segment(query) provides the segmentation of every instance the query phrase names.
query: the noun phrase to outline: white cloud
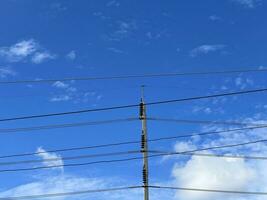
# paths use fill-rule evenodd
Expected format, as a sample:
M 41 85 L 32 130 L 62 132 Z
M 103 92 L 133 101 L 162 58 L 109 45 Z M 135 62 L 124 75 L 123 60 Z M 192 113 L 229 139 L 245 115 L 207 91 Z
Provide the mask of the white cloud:
M 60 94 L 56 94 L 52 96 L 49 100 L 51 101 L 49 102 L 57 102 L 68 101 L 76 99 L 78 96 L 77 91 L 79 90 L 76 87 L 72 86 L 72 82 L 69 84 L 66 83 L 61 81 L 57 81 L 52 84 L 52 87 L 54 87 L 60 90 L 61 92 Z
M 120 54 L 124 54 L 125 52 L 119 49 L 112 47 L 110 47 L 106 49 L 114 53 Z
M 146 35 L 148 38 L 148 39 L 152 40 L 153 39 L 160 39 L 162 37 L 162 33 L 161 32 L 159 33 L 155 33 L 155 34 L 151 32 L 147 32 Z
M 209 16 L 209 19 L 212 21 L 221 21 L 222 19 L 222 18 L 216 15 L 213 15 Z
M 202 45 L 193 49 L 190 54 L 193 57 L 197 56 L 201 54 L 207 54 L 213 52 L 219 51 L 225 48 L 226 46 L 221 44 L 217 44 L 215 45 Z
M 65 89 L 69 87 L 69 84 L 67 84 L 61 81 L 57 81 L 55 82 L 54 82 L 52 86 L 57 87 L 55 88 L 60 88 L 63 89 L 61 88 Z
M 0 78 L 4 78 L 12 76 L 15 76 L 17 73 L 12 69 L 8 67 L 0 67 Z
M 89 91 L 87 90 L 83 91 L 81 90 L 77 87 L 76 86 L 74 81 L 69 81 L 68 83 L 61 81 L 55 81 L 51 86 L 55 88 L 57 91 L 57 93 L 54 93 L 49 99 L 50 102 L 61 102 L 65 101 L 66 102 L 68 101 L 74 103 L 88 103 L 89 100 L 94 101 L 93 103 L 99 102 L 103 97 L 103 95 L 97 92 L 93 91 Z
M 66 11 L 67 9 L 67 7 L 61 3 L 57 2 L 53 3 L 50 5 L 50 7 L 51 9 L 57 11 Z
M 102 178 L 92 178 L 69 175 L 63 174 L 54 176 L 42 177 L 32 182 L 21 185 L 0 193 L 0 198 L 19 196 L 27 196 L 45 194 L 61 193 L 92 190 L 111 188 L 122 187 L 134 185 L 139 185 L 130 180 L 122 180 L 118 177 Z M 135 189 L 132 190 L 95 193 L 78 195 L 57 197 L 45 198 L 51 200 L 85 200 L 89 199 L 100 200 L 134 200 L 143 198 L 143 188 Z M 169 199 L 172 200 L 173 195 L 173 191 L 167 191 L 153 190 L 150 195 L 150 199 L 153 200 Z
M 66 95 L 59 95 L 51 97 L 50 100 L 52 102 L 59 102 L 72 100 L 72 97 L 70 95 L 64 94 Z
M 176 143 L 174 149 L 176 149 L 174 150 L 178 152 L 189 151 L 195 149 L 197 149 L 195 148 L 197 147 L 190 142 L 191 141 L 187 142 L 181 141 L 183 142 L 178 142 Z
M 66 56 L 67 59 L 71 60 L 75 60 L 76 58 L 76 52 L 73 50 L 69 52 Z
M 252 86 L 254 85 L 254 81 L 251 79 L 247 78 L 237 77 L 235 80 L 235 85 L 241 89 L 244 89 L 248 87 L 248 86 Z
M 28 40 L 23 40 L 9 47 L 1 47 L 0 50 L 0 56 L 11 62 L 17 62 L 22 60 L 28 56 L 34 53 L 38 48 L 38 44 L 32 39 Z
M 110 1 L 105 5 L 109 7 L 115 6 L 113 7 L 119 7 L 120 5 L 120 3 L 118 1 L 114 0 Z
M 191 188 L 211 189 L 228 190 L 248 190 L 250 183 L 256 179 L 256 173 L 252 167 L 251 167 L 243 160 L 219 158 L 209 158 L 199 157 L 193 156 L 186 164 L 185 166 L 180 166 L 176 165 L 173 170 L 173 175 L 177 181 L 177 185 L 184 187 Z M 231 196 L 227 195 L 212 193 L 207 193 L 189 192 L 181 191 L 176 193 L 176 199 L 199 200 L 204 200 L 223 199 L 225 200 L 234 198 Z
M 215 112 L 216 113 L 220 113 L 221 111 L 219 108 L 213 109 L 211 107 L 199 106 L 194 106 L 192 112 L 195 114 L 201 113 L 204 114 L 202 113 L 206 114 L 210 114 Z
M 37 156 L 44 160 L 52 160 L 50 161 L 43 161 L 43 165 L 46 166 L 50 166 L 63 165 L 64 163 L 60 155 L 54 153 L 50 153 L 46 152 L 46 150 L 41 147 L 39 147 L 36 152 L 40 154 L 37 154 Z M 62 169 L 64 168 L 62 167 L 60 167 L 60 169 Z M 59 169 L 59 168 L 53 168 L 55 169 Z
M 265 192 L 267 189 L 267 174 L 265 161 L 256 160 L 249 160 L 229 158 L 203 157 L 199 157 L 195 155 L 190 157 L 186 162 L 180 161 L 176 162 L 172 171 L 173 176 L 175 180 L 175 186 L 182 187 L 206 189 L 232 190 L 251 191 L 256 191 Z M 201 148 L 216 146 L 220 146 L 228 144 L 234 144 L 257 140 L 266 139 L 266 128 L 264 129 L 258 129 L 220 134 L 215 137 L 200 137 L 196 140 L 180 141 L 175 145 L 176 150 L 183 149 L 190 149 Z M 176 195 L 176 199 L 201 200 L 211 200 L 215 199 L 220 200 L 266 200 L 266 197 L 230 195 L 225 195 L 218 193 L 195 192 L 177 191 Z M 250 155 L 261 156 L 267 153 L 267 143 L 259 143 L 257 144 L 216 150 L 203 153 L 215 153 L 229 155 Z M 259 124 L 266 124 L 266 121 L 260 120 L 255 121 L 252 117 L 244 120 L 238 120 L 241 122 Z M 219 126 L 209 126 L 202 130 L 207 131 L 221 130 L 225 128 Z
M 55 55 L 53 55 L 47 52 L 37 52 L 33 55 L 32 60 L 32 62 L 36 64 L 39 64 L 47 60 L 54 59 L 55 57 Z
M 55 58 L 55 55 L 53 55 L 43 50 L 39 44 L 33 39 L 28 39 L 30 40 L 24 40 L 20 41 L 15 44 L 10 46 L 11 47 L 0 47 L 0 57 L 8 62 L 17 62 L 24 61 L 27 59 L 31 60 L 33 63 L 38 64 L 46 60 Z
M 116 21 L 115 28 L 113 32 L 111 34 L 107 35 L 104 36 L 104 39 L 106 39 L 110 41 L 121 41 L 121 40 L 129 37 L 138 29 L 137 24 L 135 20 L 118 20 L 120 21 Z
M 37 195 L 41 194 L 58 193 L 62 193 L 69 192 L 86 190 L 103 188 L 109 185 L 100 179 L 86 178 L 74 176 L 64 175 L 58 175 L 56 176 L 42 177 L 42 179 L 16 187 L 4 192 L 0 193 L 0 197 L 18 196 Z M 76 198 L 74 199 L 83 199 L 86 197 L 83 195 L 81 196 L 64 197 L 50 198 L 47 199 L 61 199 L 63 200 Z
M 245 7 L 250 8 L 254 8 L 256 6 L 257 2 L 262 1 L 260 0 L 231 0 Z

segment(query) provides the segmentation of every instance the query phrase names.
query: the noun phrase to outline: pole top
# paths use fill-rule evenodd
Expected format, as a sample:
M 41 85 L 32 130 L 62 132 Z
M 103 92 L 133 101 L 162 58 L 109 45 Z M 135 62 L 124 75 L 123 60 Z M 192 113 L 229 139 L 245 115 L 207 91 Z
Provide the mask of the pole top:
M 144 97 L 145 99 L 144 93 L 145 85 L 141 85 L 141 102 L 144 102 Z

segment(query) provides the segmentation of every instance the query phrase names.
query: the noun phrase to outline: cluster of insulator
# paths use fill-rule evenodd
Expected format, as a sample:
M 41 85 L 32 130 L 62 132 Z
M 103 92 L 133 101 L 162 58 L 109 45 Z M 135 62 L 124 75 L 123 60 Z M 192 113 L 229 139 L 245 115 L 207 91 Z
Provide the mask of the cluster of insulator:
M 145 167 L 143 170 L 143 184 L 146 185 L 147 185 L 147 173 Z
M 145 136 L 146 135 L 142 134 L 141 139 L 141 150 L 144 150 L 145 148 Z

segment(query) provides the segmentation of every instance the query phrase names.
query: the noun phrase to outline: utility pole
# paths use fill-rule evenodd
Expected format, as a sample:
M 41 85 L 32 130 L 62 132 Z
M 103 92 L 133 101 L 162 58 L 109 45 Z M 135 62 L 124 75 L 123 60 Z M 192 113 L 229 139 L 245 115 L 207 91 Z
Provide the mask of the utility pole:
M 144 99 L 144 86 L 141 87 L 142 91 L 140 107 L 140 115 L 139 117 L 142 123 L 142 127 L 141 142 L 141 151 L 143 155 L 143 168 L 142 172 L 143 178 L 144 198 L 144 200 L 149 200 L 149 183 L 148 178 L 149 180 L 148 171 L 148 153 L 147 134 L 147 130 L 146 111 L 146 107 Z

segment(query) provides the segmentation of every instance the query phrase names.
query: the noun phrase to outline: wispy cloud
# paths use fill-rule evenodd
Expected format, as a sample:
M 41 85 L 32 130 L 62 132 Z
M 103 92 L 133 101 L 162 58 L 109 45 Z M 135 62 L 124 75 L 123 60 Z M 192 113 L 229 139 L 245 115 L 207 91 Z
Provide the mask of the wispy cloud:
M 243 78 L 240 76 L 238 77 L 236 77 L 235 80 L 235 84 L 238 88 L 243 89 L 247 88 L 248 86 L 252 86 L 254 85 L 254 81 L 251 79 L 247 78 Z
M 39 64 L 45 61 L 53 59 L 56 57 L 55 55 L 51 54 L 48 52 L 38 52 L 34 54 L 32 58 L 32 62 L 36 64 Z
M 16 71 L 15 72 L 12 68 L 8 67 L 0 67 L 0 78 L 6 78 L 11 76 L 15 76 L 17 74 Z
M 65 89 L 69 87 L 69 84 L 67 84 L 61 81 L 57 81 L 53 83 L 53 86 L 57 88 L 61 88 L 62 90 L 62 88 Z
M 62 91 L 61 93 L 57 95 L 53 95 L 50 99 L 51 102 L 57 102 L 68 101 L 73 100 L 76 95 L 77 90 L 78 89 L 70 84 L 72 83 L 66 83 L 61 81 L 57 81 L 52 84 L 52 87 L 59 89 Z
M 50 7 L 52 10 L 59 11 L 66 11 L 67 10 L 67 6 L 59 2 L 55 2 L 51 4 Z
M 34 63 L 39 64 L 46 60 L 53 59 L 55 58 L 55 55 L 50 54 L 48 51 L 44 50 L 43 49 L 34 39 L 30 39 L 28 40 L 24 40 L 20 41 L 15 44 L 10 46 L 11 47 L 0 47 L 0 58 L 1 58 L 8 62 L 17 62 L 24 61 L 28 59 Z
M 66 94 L 59 94 L 61 95 L 56 95 L 50 98 L 50 101 L 53 102 L 57 102 L 68 101 L 72 100 L 72 97 L 70 95 Z
M 107 50 L 112 52 L 115 53 L 119 54 L 123 54 L 126 53 L 122 50 L 118 49 L 114 47 L 110 47 L 108 48 L 107 49 Z
M 76 52 L 73 50 L 69 52 L 66 56 L 67 59 L 71 60 L 75 60 L 76 58 Z
M 49 99 L 50 102 L 63 102 L 82 103 L 87 103 L 90 101 L 92 101 L 92 105 L 94 105 L 100 101 L 103 97 L 103 95 L 99 94 L 100 93 L 94 91 L 82 90 L 77 87 L 76 88 L 75 82 L 71 81 L 67 83 L 65 82 L 59 81 L 55 81 L 51 86 L 57 90 L 57 93 L 54 93 Z
M 255 6 L 258 5 L 256 4 L 262 0 L 232 0 L 232 1 L 241 5 L 248 8 L 255 8 Z
M 116 0 L 111 0 L 113 1 L 109 1 L 106 5 L 106 6 L 110 7 L 114 6 L 112 7 L 119 7 L 120 6 L 120 2 L 119 2 Z
M 202 45 L 193 49 L 190 53 L 191 56 L 194 57 L 202 54 L 206 54 L 214 52 L 223 50 L 226 46 L 227 45 L 218 44 L 214 45 L 210 45 L 206 44 L 207 45 Z
M 135 20 L 118 20 L 120 21 L 116 21 L 116 23 L 114 25 L 114 31 L 112 31 L 112 33 L 108 35 L 105 35 L 104 39 L 106 39 L 110 41 L 121 41 L 123 39 L 130 37 L 138 28 L 137 24 Z
M 156 39 L 160 39 L 162 36 L 163 32 L 155 33 L 153 33 L 149 31 L 149 32 L 146 33 L 147 38 L 151 40 Z
M 41 147 L 39 147 L 36 152 L 40 154 L 37 154 L 37 156 L 44 160 L 42 164 L 45 166 L 50 166 L 63 165 L 64 163 L 60 155 L 54 153 L 50 153 L 46 152 L 46 150 Z M 62 169 L 64 168 L 62 167 L 60 167 L 60 169 Z M 49 161 L 44 161 L 46 160 L 51 160 Z M 55 169 L 59 169 L 59 168 L 53 168 Z
M 213 15 L 209 16 L 209 19 L 212 21 L 221 21 L 222 19 L 222 18 L 216 15 Z
M 20 61 L 37 51 L 38 47 L 38 44 L 32 39 L 28 40 L 23 40 L 9 47 L 1 47 L 0 50 L 0 56 L 8 61 L 12 62 L 16 62 Z

